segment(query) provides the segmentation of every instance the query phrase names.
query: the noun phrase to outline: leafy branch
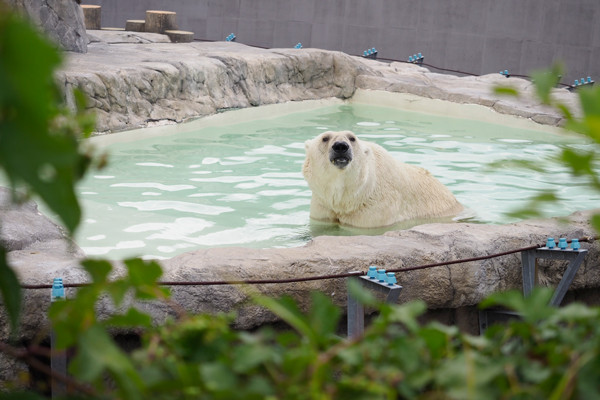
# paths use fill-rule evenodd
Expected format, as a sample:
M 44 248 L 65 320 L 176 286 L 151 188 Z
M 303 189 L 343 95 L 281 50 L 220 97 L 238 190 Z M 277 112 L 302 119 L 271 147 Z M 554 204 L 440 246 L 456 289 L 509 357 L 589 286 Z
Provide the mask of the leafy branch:
M 560 153 L 553 161 L 566 166 L 573 176 L 585 178 L 588 185 L 596 191 L 600 191 L 599 160 L 598 152 L 600 151 L 600 87 L 596 86 L 577 88 L 577 94 L 581 108 L 581 116 L 577 116 L 575 111 L 552 95 L 562 73 L 561 65 L 555 65 L 551 69 L 534 72 L 532 77 L 537 98 L 544 104 L 552 107 L 560 112 L 564 120 L 564 129 L 577 133 L 589 139 L 593 146 L 589 149 L 575 149 L 563 147 Z M 527 217 L 539 216 L 537 210 L 543 202 L 556 202 L 558 199 L 555 193 L 546 191 L 531 199 L 527 205 L 513 213 L 514 216 Z M 494 89 L 497 94 L 520 97 L 519 91 L 509 87 L 498 87 Z M 600 233 L 600 213 L 592 217 L 592 225 Z M 523 161 L 519 165 L 536 171 L 538 167 L 527 161 Z

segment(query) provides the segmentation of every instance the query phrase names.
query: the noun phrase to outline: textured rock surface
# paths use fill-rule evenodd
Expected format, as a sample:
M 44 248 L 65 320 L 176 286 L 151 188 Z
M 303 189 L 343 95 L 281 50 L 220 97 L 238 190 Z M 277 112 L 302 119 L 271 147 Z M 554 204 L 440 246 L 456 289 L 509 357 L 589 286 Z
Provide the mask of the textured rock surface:
M 187 253 L 163 262 L 166 273 L 165 280 L 196 281 L 253 279 L 283 279 L 292 277 L 335 274 L 358 270 L 365 271 L 370 264 L 392 269 L 492 254 L 544 242 L 547 237 L 580 237 L 594 234 L 588 223 L 589 215 L 575 213 L 570 225 L 561 225 L 554 220 L 531 221 L 501 226 L 469 224 L 430 224 L 418 226 L 410 230 L 391 232 L 382 236 L 318 237 L 305 246 L 291 249 L 210 249 Z M 403 289 L 399 302 L 420 299 L 425 300 L 430 308 L 455 308 L 477 304 L 485 296 L 496 291 L 521 287 L 520 253 L 488 260 L 415 271 L 397 274 Z M 224 311 L 234 308 L 240 310 L 238 322 L 243 328 L 270 320 L 270 316 L 249 303 L 244 289 L 228 286 L 224 287 L 179 287 L 174 290 L 174 297 L 181 304 L 196 311 Z M 329 295 L 339 304 L 346 304 L 345 279 L 337 279 L 304 283 L 258 286 L 259 290 L 270 295 L 292 294 L 306 307 L 309 290 L 319 290 Z M 599 244 L 583 245 L 591 251 L 571 288 L 591 288 L 600 285 Z M 565 264 L 541 262 L 541 281 L 547 284 L 556 284 L 562 275 Z
M 26 14 L 53 40 L 66 50 L 81 53 L 87 52 L 87 47 L 88 41 L 84 23 L 84 18 L 82 9 L 75 0 L 7 0 L 8 4 L 21 10 Z
M 409 93 L 429 98 L 488 106 L 501 113 L 515 114 L 541 123 L 557 125 L 561 118 L 555 111 L 539 105 L 531 96 L 533 89 L 529 81 L 516 78 L 507 79 L 497 74 L 478 77 L 458 77 L 433 73 L 426 69 L 412 64 L 398 63 L 389 64 L 337 52 L 314 49 L 260 49 L 233 42 L 157 43 L 169 40 L 166 36 L 145 33 L 92 31 L 88 55 L 70 54 L 65 67 L 56 77 L 65 88 L 79 87 L 91 98 L 89 106 L 98 113 L 98 132 L 112 131 L 142 127 L 157 121 L 178 122 L 215 113 L 220 110 L 294 101 L 335 97 L 343 99 L 351 97 L 357 88 Z M 491 91 L 495 84 L 510 85 L 519 89 L 524 94 L 518 99 L 500 98 Z M 575 107 L 575 96 L 563 88 L 554 92 L 564 102 Z
M 333 97 L 348 98 L 353 94 L 355 77 L 366 67 L 343 53 L 318 50 L 262 50 L 231 42 L 213 43 L 188 43 L 114 44 L 115 36 L 113 31 L 111 39 L 114 43 L 100 42 L 91 44 L 89 53 L 85 55 L 70 54 L 65 69 L 58 74 L 58 79 L 67 87 L 78 87 L 86 93 L 98 117 L 97 131 L 117 130 L 143 126 L 156 121 L 171 121 L 178 122 L 191 118 L 213 114 L 219 110 L 247 107 L 291 101 Z M 146 33 L 133 36 L 149 38 Z
M 349 56 L 343 53 L 310 49 L 257 49 L 235 43 L 205 43 L 171 44 L 165 35 L 94 31 L 88 55 L 68 53 L 68 62 L 56 77 L 66 87 L 80 87 L 91 99 L 91 106 L 99 115 L 98 131 L 117 130 L 143 126 L 156 121 L 180 121 L 214 113 L 222 109 L 254 106 L 290 101 L 333 97 L 350 98 L 358 88 L 410 93 L 430 98 L 486 105 L 500 112 L 520 115 L 540 122 L 554 124 L 560 122 L 559 116 L 530 100 L 531 84 L 524 80 L 494 76 L 460 78 L 432 73 L 415 65 L 397 63 L 387 64 Z M 280 278 L 332 274 L 365 269 L 372 264 L 390 269 L 494 253 L 542 242 L 548 237 L 579 237 L 593 234 L 586 214 L 576 213 L 570 225 L 561 225 L 554 220 L 530 221 L 504 226 L 464 224 L 429 224 L 380 236 L 320 237 L 303 247 L 288 249 L 215 248 L 188 253 L 163 262 L 166 280 L 193 281 Z M 64 238 L 60 229 L 39 214 L 35 206 L 28 204 L 18 208 L 0 206 L 1 239 L 10 249 L 8 258 L 24 284 L 50 284 L 54 277 L 62 277 L 68 283 L 86 281 L 86 275 L 78 265 L 81 251 Z M 404 289 L 399 300 L 424 299 L 432 309 L 474 305 L 493 291 L 521 287 L 520 256 L 516 254 L 496 259 L 404 273 L 397 276 Z M 273 316 L 249 301 L 247 288 L 229 286 L 197 287 L 173 287 L 173 298 L 191 312 L 239 311 L 238 327 L 250 327 L 274 320 Z M 305 307 L 309 290 L 321 290 L 340 304 L 345 303 L 345 279 L 275 285 L 260 285 L 255 289 L 271 295 L 291 294 Z M 32 339 L 46 324 L 46 311 L 49 305 L 49 290 L 25 290 L 20 339 Z M 583 244 L 590 252 L 574 283 L 573 288 L 597 288 L 600 284 L 599 243 Z M 490 90 L 494 83 L 511 84 L 527 94 L 518 99 L 500 100 Z M 542 282 L 556 284 L 564 266 L 559 264 L 542 263 Z M 173 311 L 164 305 L 144 304 L 158 320 Z M 0 339 L 6 339 L 8 326 L 6 316 L 0 312 Z M 568 104 L 574 104 L 574 95 L 558 89 L 555 94 Z M 106 305 L 99 309 L 103 315 L 111 311 Z M 5 363 L 0 371 L 13 371 Z
M 78 259 L 84 256 L 80 248 L 70 240 L 66 238 L 62 229 L 39 212 L 36 203 L 30 202 L 19 205 L 13 204 L 11 192 L 7 188 L 0 187 L 0 242 L 7 251 L 7 257 L 10 265 L 15 269 L 21 282 L 35 282 L 41 284 L 48 284 L 54 277 L 69 276 L 69 280 L 86 280 L 86 274 L 78 267 Z M 28 340 L 33 338 L 39 330 L 45 328 L 47 307 L 49 306 L 49 290 L 36 292 L 32 291 L 23 291 L 24 298 L 21 339 Z M 24 366 L 0 352 L 0 380 L 13 380 Z M 9 333 L 9 324 L 3 309 L 0 312 L 0 340 L 7 340 Z
M 592 235 L 588 213 L 575 213 L 567 226 L 553 220 L 530 221 L 502 226 L 467 224 L 427 224 L 404 231 L 390 232 L 382 236 L 319 237 L 300 248 L 279 249 L 213 248 L 184 254 L 162 262 L 165 273 L 162 279 L 166 281 L 196 281 L 274 279 L 334 274 L 367 269 L 369 265 L 377 265 L 387 269 L 399 268 L 492 254 L 543 242 L 547 236 L 572 238 Z M 492 292 L 521 287 L 520 253 L 487 260 L 396 274 L 403 287 L 399 303 L 421 298 L 432 308 L 455 308 L 473 305 Z M 346 279 L 331 279 L 303 283 L 269 284 L 248 287 L 232 286 L 178 286 L 172 288 L 173 299 L 190 312 L 223 312 L 234 310 L 238 312 L 237 327 L 248 328 L 274 321 L 273 315 L 252 303 L 247 295 L 256 290 L 270 296 L 290 295 L 297 299 L 303 308 L 308 307 L 309 291 L 317 290 L 329 295 L 336 303 L 343 306 L 346 300 Z M 9 261 L 17 271 L 22 282 L 28 284 L 50 284 L 54 277 L 62 277 L 66 283 L 86 282 L 88 278 L 78 265 L 79 251 L 67 245 L 56 246 L 58 231 L 46 222 L 41 222 L 32 232 L 39 240 L 19 247 L 9 253 Z M 41 290 L 24 290 L 23 315 L 20 336 L 21 340 L 30 340 L 47 325 L 46 312 L 50 304 L 49 289 Z M 572 285 L 572 289 L 596 288 L 600 286 L 600 242 L 582 245 L 590 250 Z M 557 284 L 564 271 L 565 263 L 540 261 L 541 281 L 548 285 Z M 165 304 L 145 303 L 139 307 L 151 313 L 158 322 L 173 314 L 173 309 Z M 0 380 L 13 378 L 21 365 L 0 355 Z M 40 218 L 35 208 L 29 205 L 22 208 L 23 221 Z M 8 323 L 4 314 L 0 313 L 0 340 L 6 340 Z M 97 308 L 101 318 L 113 311 L 108 303 Z M 14 217 L 2 233 L 4 242 L 6 232 L 20 220 Z M 0 212 L 0 219 L 4 222 L 7 211 L 5 206 Z M 73 289 L 67 289 L 67 296 L 73 296 Z
M 186 253 L 162 262 L 165 281 L 207 281 L 265 279 L 280 279 L 335 274 L 359 270 L 364 271 L 371 265 L 392 269 L 492 254 L 545 242 L 546 237 L 580 237 L 594 235 L 589 223 L 589 213 L 574 213 L 568 226 L 554 220 L 529 221 L 501 226 L 458 223 L 421 225 L 409 230 L 390 232 L 382 236 L 318 237 L 303 247 L 281 249 L 215 248 Z M 417 299 L 425 300 L 430 308 L 455 308 L 473 305 L 492 292 L 521 287 L 520 253 L 493 259 L 408 272 L 398 274 L 398 280 L 404 287 L 399 302 Z M 343 305 L 346 299 L 345 278 L 287 284 L 267 284 L 250 287 L 230 286 L 173 286 L 173 299 L 191 312 L 212 312 L 237 310 L 239 315 L 237 322 L 239 327 L 247 328 L 273 321 L 272 315 L 249 302 L 248 293 L 255 289 L 271 296 L 292 295 L 306 308 L 310 290 L 319 290 L 331 296 L 338 304 Z M 9 253 L 9 260 L 25 284 L 49 284 L 54 277 L 62 277 L 67 283 L 84 282 L 88 279 L 78 265 L 79 251 L 69 251 L 69 247 L 52 251 L 41 241 Z M 49 290 L 26 290 L 23 323 L 21 333 L 24 339 L 32 337 L 45 322 L 45 312 L 49 304 Z M 590 251 L 572 286 L 573 290 L 600 287 L 600 242 L 582 245 Z M 541 281 L 545 284 L 557 284 L 566 265 L 542 261 L 541 266 Z M 173 311 L 168 306 L 148 303 L 141 305 L 160 320 Z M 0 318 L 1 336 L 6 337 L 7 324 L 3 314 Z M 99 309 L 101 314 L 111 313 L 111 308 L 107 304 Z M 49 243 L 56 243 L 53 233 L 47 235 Z M 37 213 L 33 208 L 25 213 Z

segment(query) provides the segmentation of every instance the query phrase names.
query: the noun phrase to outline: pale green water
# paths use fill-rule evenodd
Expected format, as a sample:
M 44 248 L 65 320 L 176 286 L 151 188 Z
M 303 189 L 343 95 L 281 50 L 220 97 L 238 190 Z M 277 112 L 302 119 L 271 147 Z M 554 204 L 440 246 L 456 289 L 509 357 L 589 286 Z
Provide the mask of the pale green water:
M 110 164 L 105 170 L 91 174 L 79 188 L 84 207 L 84 221 L 77 235 L 77 242 L 90 255 L 101 255 L 113 259 L 131 256 L 162 258 L 198 248 L 217 246 L 286 247 L 302 245 L 318 234 L 353 234 L 366 232 L 331 226 L 311 224 L 309 220 L 310 191 L 300 173 L 304 157 L 304 141 L 326 130 L 352 130 L 362 139 L 379 143 L 400 160 L 427 168 L 457 196 L 458 200 L 476 214 L 470 221 L 486 223 L 514 222 L 503 214 L 525 203 L 527 198 L 546 188 L 557 188 L 564 200 L 547 210 L 549 216 L 566 215 L 574 211 L 598 207 L 600 198 L 557 166 L 548 166 L 545 174 L 515 169 L 486 170 L 485 166 L 490 162 L 523 158 L 537 161 L 557 152 L 560 145 L 587 146 L 581 139 L 478 122 L 361 105 L 337 105 L 310 112 L 301 112 L 276 118 L 124 143 L 109 146 Z

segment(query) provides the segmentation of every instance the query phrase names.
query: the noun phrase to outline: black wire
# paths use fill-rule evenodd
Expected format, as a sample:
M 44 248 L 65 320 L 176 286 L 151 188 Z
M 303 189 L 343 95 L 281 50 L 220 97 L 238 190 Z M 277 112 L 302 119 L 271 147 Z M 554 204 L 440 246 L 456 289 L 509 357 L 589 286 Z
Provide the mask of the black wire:
M 366 275 L 365 271 L 356 271 L 340 274 L 335 274 L 315 276 L 280 279 L 235 280 L 207 281 L 189 281 L 183 282 L 179 281 L 163 282 L 158 282 L 158 285 L 165 286 L 211 286 L 234 285 L 276 284 L 305 282 L 309 281 L 335 279 Z M 543 243 L 483 256 L 454 260 L 417 266 L 387 270 L 386 272 L 405 272 L 469 262 L 489 259 L 525 251 L 536 249 L 544 246 Z M 32 285 L 23 284 L 20 288 L 27 289 L 48 289 L 52 288 L 52 284 Z M 89 286 L 91 283 L 63 283 L 64 288 Z M 583 237 L 577 240 L 581 242 L 591 242 L 598 239 L 598 237 Z M 566 242 L 570 243 L 571 239 Z
M 396 62 L 410 64 L 415 64 L 420 66 L 424 66 L 435 69 L 441 71 L 457 74 L 469 76 L 482 76 L 482 75 L 464 71 L 448 68 L 439 67 L 434 65 L 422 62 L 413 62 L 404 60 L 400 60 L 391 58 L 380 57 L 372 58 L 372 59 L 378 61 Z M 531 76 L 519 74 L 509 74 L 508 78 L 509 77 L 514 77 L 532 80 Z M 575 86 L 557 81 L 557 85 L 563 86 L 567 88 L 574 88 Z M 217 42 L 221 40 L 199 39 L 194 39 L 194 41 L 205 42 Z M 264 49 L 269 49 L 271 48 L 263 46 L 257 45 L 252 45 L 244 44 L 244 45 L 257 48 Z M 365 57 L 362 55 L 352 55 L 358 57 Z

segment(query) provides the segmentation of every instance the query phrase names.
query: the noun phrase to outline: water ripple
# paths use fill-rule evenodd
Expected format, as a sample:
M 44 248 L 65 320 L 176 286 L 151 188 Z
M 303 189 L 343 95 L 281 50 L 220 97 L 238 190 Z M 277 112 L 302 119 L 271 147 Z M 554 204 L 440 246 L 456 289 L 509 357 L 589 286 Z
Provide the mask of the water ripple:
M 207 128 L 116 145 L 109 148 L 110 164 L 102 173 L 86 178 L 78 188 L 83 203 L 84 221 L 77 235 L 77 241 L 88 254 L 118 258 L 139 255 L 145 258 L 165 258 L 197 247 L 216 246 L 287 247 L 305 244 L 314 234 L 380 234 L 386 229 L 368 232 L 331 225 L 325 229 L 313 227 L 309 220 L 310 191 L 301 173 L 304 156 L 304 142 L 324 130 L 354 130 L 359 137 L 382 145 L 398 160 L 426 168 L 452 191 L 460 201 L 475 214 L 474 220 L 486 223 L 502 223 L 515 222 L 505 214 L 526 204 L 528 198 L 545 190 L 554 190 L 562 199 L 558 205 L 540 208 L 549 215 L 564 215 L 576 210 L 597 207 L 599 196 L 588 188 L 585 181 L 571 177 L 568 171 L 546 158 L 557 154 L 562 145 L 577 149 L 589 149 L 589 144 L 576 138 L 510 128 L 502 126 L 366 106 L 332 106 L 317 112 L 304 112 L 251 123 Z M 538 164 L 541 173 L 517 168 L 512 160 L 525 159 Z M 496 162 L 496 168 L 489 167 L 490 162 Z

